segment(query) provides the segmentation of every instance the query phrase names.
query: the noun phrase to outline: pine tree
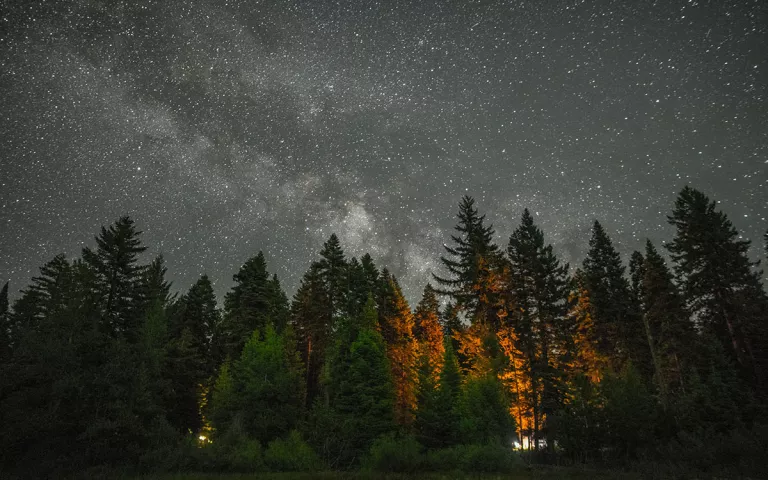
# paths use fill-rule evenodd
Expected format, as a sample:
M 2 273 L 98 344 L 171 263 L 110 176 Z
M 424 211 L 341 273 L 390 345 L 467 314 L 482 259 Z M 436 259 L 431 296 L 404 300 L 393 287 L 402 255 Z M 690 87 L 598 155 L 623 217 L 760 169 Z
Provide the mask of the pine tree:
M 620 370 L 627 360 L 637 360 L 637 357 L 647 358 L 642 332 L 641 322 L 633 308 L 629 283 L 624 275 L 625 270 L 620 257 L 607 234 L 599 222 L 595 221 L 590 242 L 590 248 L 583 264 L 583 279 L 589 294 L 599 353 L 610 360 L 614 369 Z
M 305 274 L 297 291 L 294 296 L 291 308 L 291 324 L 295 332 L 301 359 L 305 367 L 306 406 L 309 407 L 320 392 L 320 374 L 325 363 L 327 351 L 331 345 L 331 338 L 333 323 L 331 306 L 325 286 L 318 267 L 314 264 Z
M 395 421 L 401 425 L 409 425 L 412 421 L 412 413 L 416 406 L 415 389 L 417 380 L 416 375 L 417 347 L 413 333 L 414 319 L 409 306 L 403 295 L 400 287 L 394 276 L 384 275 L 388 282 L 388 294 L 380 306 L 379 324 L 381 333 L 385 343 L 387 355 L 392 371 L 392 376 L 395 392 Z
M 439 305 L 436 293 L 430 284 L 427 284 L 424 289 L 422 297 L 414 312 L 414 336 L 418 344 L 419 358 L 426 356 L 426 365 L 424 366 L 429 372 L 429 376 L 435 379 L 441 367 L 444 354 L 444 335 L 443 328 L 440 322 Z
M 304 397 L 301 380 L 303 376 L 300 361 L 291 341 L 276 332 L 273 326 L 269 325 L 263 335 L 256 330 L 244 347 L 239 359 L 230 366 L 223 367 L 214 387 L 212 403 L 213 410 L 211 419 L 218 434 L 224 436 L 236 421 L 239 427 L 248 436 L 264 443 L 281 437 L 294 429 L 299 419 Z
M 567 327 L 569 343 L 568 355 L 570 364 L 569 369 L 577 375 L 582 375 L 595 383 L 599 382 L 603 371 L 608 367 L 608 359 L 601 354 L 598 348 L 599 343 L 594 323 L 592 319 L 592 308 L 589 294 L 582 270 L 577 269 L 572 279 L 571 286 L 571 291 L 569 296 L 568 327 Z
M 515 428 L 514 422 L 511 416 L 507 399 L 499 381 L 495 375 L 491 375 L 483 377 L 471 378 L 467 380 L 462 390 L 459 406 L 460 416 L 460 430 L 462 440 L 468 443 L 488 445 L 493 444 L 508 445 L 508 441 L 513 435 Z
M 419 369 L 419 385 L 417 397 L 417 409 L 415 413 L 414 429 L 418 439 L 423 445 L 434 448 L 454 445 L 462 441 L 460 433 L 460 408 L 459 404 L 462 380 L 457 360 L 450 342 L 446 339 L 440 371 L 436 379 L 432 376 L 430 362 L 428 355 L 424 355 L 420 358 Z
M 394 427 L 394 388 L 384 340 L 376 328 L 378 314 L 373 299 L 369 298 L 360 318 L 343 323 L 329 361 L 328 369 L 329 373 L 328 386 L 330 391 L 329 404 L 335 424 L 336 450 L 332 455 L 334 464 L 347 467 L 356 462 L 371 445 L 374 439 L 385 433 L 392 431 Z
M 270 278 L 264 254 L 260 251 L 256 256 L 248 259 L 233 278 L 235 284 L 230 292 L 225 295 L 224 304 L 224 313 L 220 328 L 217 333 L 220 346 L 223 354 L 234 358 L 238 357 L 244 345 L 254 330 L 265 331 L 268 325 L 277 326 L 284 321 L 287 310 L 287 300 L 276 278 Z
M 320 253 L 321 259 L 316 263 L 319 275 L 324 282 L 331 311 L 334 316 L 342 315 L 347 304 L 346 296 L 349 288 L 348 281 L 348 265 L 346 260 L 338 238 L 336 234 L 332 234 L 324 244 Z
M 207 275 L 203 275 L 171 308 L 169 332 L 170 340 L 168 348 L 167 371 L 172 390 L 168 404 L 173 406 L 169 411 L 169 421 L 182 432 L 200 432 L 203 426 L 203 413 L 200 407 L 206 403 L 210 380 L 216 370 L 216 363 L 212 354 L 212 346 L 211 342 L 215 328 L 220 320 L 212 285 Z
M 82 253 L 83 260 L 97 275 L 97 288 L 101 296 L 101 304 L 105 326 L 115 334 L 123 336 L 131 342 L 136 342 L 141 321 L 141 309 L 137 301 L 140 295 L 138 285 L 145 267 L 138 265 L 138 256 L 147 249 L 141 245 L 140 237 L 142 232 L 137 230 L 133 220 L 125 215 L 108 228 L 102 227 L 100 235 L 96 237 L 97 249 L 85 248 Z
M 516 373 L 527 376 L 526 383 L 530 383 L 529 400 L 533 422 L 534 445 L 538 446 L 540 433 L 546 430 L 546 418 L 560 407 L 564 374 L 561 368 L 564 362 L 563 356 L 566 351 L 567 331 L 565 322 L 569 290 L 568 265 L 561 265 L 554 253 L 551 245 L 545 245 L 543 233 L 534 223 L 529 211 L 525 209 L 520 226 L 511 235 L 508 248 L 510 288 L 511 302 L 515 307 L 505 319 L 515 330 L 519 350 L 525 354 L 525 361 Z
M 647 241 L 642 271 L 641 302 L 647 337 L 654 362 L 656 383 L 662 398 L 662 405 L 667 405 L 667 392 L 683 389 L 683 372 L 694 363 L 694 351 L 696 343 L 696 334 L 683 301 L 673 281 L 673 277 L 664 260 L 650 241 Z
M 9 282 L 6 282 L 0 291 L 0 363 L 10 356 L 11 346 L 11 336 L 10 318 L 8 292 L 9 286 Z
M 455 228 L 459 235 L 451 235 L 454 246 L 443 245 L 449 256 L 441 257 L 441 261 L 447 272 L 448 276 L 444 277 L 432 274 L 439 287 L 438 293 L 450 296 L 456 308 L 473 318 L 481 307 L 476 290 L 478 283 L 482 281 L 482 259 L 491 270 L 496 267 L 500 257 L 497 246 L 493 242 L 494 231 L 492 226 L 485 226 L 485 216 L 479 214 L 476 208 L 474 199 L 468 196 L 464 196 L 459 206 L 459 223 Z
M 675 271 L 688 306 L 700 329 L 706 334 L 711 334 L 720 340 L 725 350 L 730 353 L 745 374 L 750 376 L 754 385 L 765 385 L 766 361 L 768 357 L 768 343 L 766 339 L 766 319 L 768 315 L 768 302 L 760 281 L 760 274 L 752 269 L 757 265 L 748 259 L 749 241 L 741 240 L 738 232 L 723 212 L 716 210 L 716 204 L 701 192 L 687 186 L 680 192 L 668 222 L 677 228 L 675 239 L 667 246 L 675 265 Z

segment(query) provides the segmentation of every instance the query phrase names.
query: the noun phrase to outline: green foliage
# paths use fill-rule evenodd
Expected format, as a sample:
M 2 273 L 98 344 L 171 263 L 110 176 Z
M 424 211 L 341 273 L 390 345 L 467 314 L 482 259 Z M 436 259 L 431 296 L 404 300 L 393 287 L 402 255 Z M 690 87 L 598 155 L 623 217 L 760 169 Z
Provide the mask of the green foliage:
M 604 414 L 608 444 L 620 455 L 632 457 L 637 454 L 638 449 L 650 445 L 653 439 L 653 429 L 655 424 L 656 404 L 654 398 L 640 378 L 636 370 L 629 364 L 620 376 L 609 375 L 603 380 L 601 387 L 604 400 Z
M 461 392 L 461 375 L 456 357 L 449 338 L 446 338 L 442 367 L 439 374 L 437 386 L 432 381 L 428 363 L 423 358 L 420 370 L 420 385 L 418 393 L 414 427 L 418 440 L 428 447 L 437 447 L 453 445 L 461 441 L 459 419 L 460 412 L 459 403 Z
M 295 427 L 300 416 L 303 399 L 302 382 L 302 373 L 300 362 L 291 342 L 287 341 L 285 335 L 280 335 L 271 327 L 267 327 L 264 338 L 256 330 L 245 346 L 239 360 L 230 367 L 224 367 L 214 387 L 211 421 L 220 434 L 226 432 L 237 424 L 245 434 L 262 442 L 266 442 L 284 435 Z
M 264 460 L 268 468 L 273 471 L 300 472 L 311 472 L 320 470 L 322 466 L 321 460 L 308 444 L 302 438 L 298 431 L 295 430 L 290 432 L 285 439 L 277 439 L 270 442 L 264 454 Z
M 478 444 L 492 444 L 511 445 L 511 439 L 514 435 L 514 422 L 509 412 L 509 406 L 499 381 L 493 375 L 477 378 L 471 378 L 466 381 L 460 398 L 459 411 L 461 437 L 463 441 Z
M 444 247 L 448 255 L 440 259 L 449 276 L 443 277 L 433 274 L 434 279 L 439 287 L 438 293 L 449 295 L 455 303 L 457 308 L 474 314 L 478 304 L 478 299 L 475 293 L 475 287 L 481 276 L 481 259 L 488 261 L 499 258 L 498 248 L 493 242 L 494 231 L 492 225 L 485 226 L 485 215 L 479 215 L 474 198 L 465 195 L 459 204 L 458 225 L 454 228 L 459 234 L 451 237 L 455 245 L 451 247 L 445 245 Z
M 424 468 L 425 459 L 422 452 L 423 448 L 414 437 L 409 435 L 400 437 L 391 434 L 377 438 L 372 445 L 368 454 L 362 462 L 363 469 L 380 472 L 411 473 L 418 472 Z
M 233 277 L 235 284 L 231 291 L 226 294 L 224 301 L 224 313 L 223 318 L 216 331 L 215 355 L 222 359 L 226 356 L 237 358 L 254 330 L 264 332 L 268 325 L 280 330 L 287 324 L 288 302 L 276 276 L 270 278 L 264 254 L 260 251 L 256 256 L 249 259 Z

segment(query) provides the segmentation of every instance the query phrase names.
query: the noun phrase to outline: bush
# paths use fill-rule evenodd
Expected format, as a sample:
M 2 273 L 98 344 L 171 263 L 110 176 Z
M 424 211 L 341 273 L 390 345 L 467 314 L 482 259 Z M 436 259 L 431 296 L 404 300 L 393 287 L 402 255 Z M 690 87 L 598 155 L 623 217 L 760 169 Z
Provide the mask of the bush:
M 277 439 L 269 443 L 264 455 L 264 460 L 268 468 L 274 471 L 297 472 L 310 472 L 322 469 L 322 463 L 318 456 L 310 446 L 303 440 L 298 432 L 294 430 L 290 433 L 286 439 Z
M 462 461 L 462 469 L 467 472 L 499 473 L 512 471 L 521 466 L 520 459 L 512 452 L 510 448 L 494 444 L 487 445 L 468 445 L 460 448 L 462 451 L 460 457 Z
M 507 473 L 522 468 L 522 462 L 519 457 L 507 448 L 500 445 L 491 444 L 487 445 L 461 445 L 427 452 L 425 463 L 425 470 L 434 471 L 456 471 L 490 473 Z
M 397 437 L 391 434 L 380 437 L 374 441 L 368 455 L 363 462 L 363 469 L 384 472 L 411 473 L 424 469 L 425 459 L 422 453 L 423 448 L 416 440 L 413 436 L 409 436 Z
M 246 438 L 242 438 L 237 442 L 226 448 L 224 457 L 229 470 L 236 472 L 250 472 L 259 471 L 264 469 L 264 462 L 262 457 L 261 446 L 258 441 Z

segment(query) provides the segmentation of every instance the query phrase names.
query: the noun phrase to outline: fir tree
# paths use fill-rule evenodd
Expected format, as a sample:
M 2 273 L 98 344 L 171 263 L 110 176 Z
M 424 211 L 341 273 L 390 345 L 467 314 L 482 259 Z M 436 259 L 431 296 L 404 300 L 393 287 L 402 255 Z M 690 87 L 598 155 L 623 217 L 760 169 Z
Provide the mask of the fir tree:
M 245 434 L 261 442 L 267 442 L 281 437 L 291 431 L 296 425 L 299 419 L 304 397 L 301 380 L 303 375 L 299 358 L 291 340 L 277 333 L 273 326 L 267 326 L 263 336 L 256 330 L 245 346 L 239 359 L 230 366 L 223 367 L 214 387 L 212 404 L 213 410 L 211 419 L 219 435 L 223 435 L 237 423 Z
M 167 373 L 171 385 L 171 389 L 169 419 L 174 426 L 183 432 L 200 432 L 203 426 L 203 413 L 200 407 L 206 403 L 210 380 L 216 369 L 216 364 L 212 355 L 212 346 L 211 342 L 215 328 L 220 320 L 212 285 L 207 275 L 203 275 L 171 308 L 169 333 L 170 337 L 167 362 Z
M 320 253 L 321 259 L 316 263 L 319 275 L 324 282 L 331 311 L 336 316 L 343 314 L 346 306 L 346 298 L 349 287 L 348 282 L 348 265 L 346 260 L 338 238 L 336 234 L 332 234 L 324 244 Z
M 439 287 L 438 293 L 448 295 L 453 301 L 456 308 L 473 317 L 481 306 L 476 294 L 476 287 L 482 279 L 482 259 L 492 268 L 496 266 L 499 256 L 498 248 L 493 242 L 494 229 L 491 225 L 485 227 L 485 215 L 479 215 L 473 197 L 465 196 L 460 203 L 458 216 L 459 222 L 455 228 L 458 234 L 451 236 L 455 246 L 443 245 L 448 255 L 440 258 L 448 276 L 444 277 L 432 274 Z
M 392 371 L 395 393 L 395 419 L 398 424 L 407 425 L 412 422 L 412 413 L 415 408 L 416 363 L 417 357 L 417 346 L 413 333 L 414 319 L 409 306 L 403 295 L 400 287 L 394 276 L 384 275 L 388 282 L 388 288 L 389 294 L 380 306 L 379 324 L 381 333 L 385 342 L 387 354 Z
M 96 237 L 97 249 L 85 248 L 82 253 L 83 260 L 93 269 L 97 276 L 97 288 L 101 296 L 101 304 L 105 326 L 116 334 L 124 336 L 131 342 L 136 342 L 141 320 L 141 308 L 137 306 L 140 293 L 138 287 L 144 267 L 138 264 L 138 256 L 147 249 L 141 245 L 140 237 L 141 232 L 137 230 L 133 220 L 125 215 L 108 228 L 102 227 L 100 235 Z
M 8 294 L 9 282 L 6 282 L 0 290 L 0 363 L 4 361 L 10 354 L 11 346 L 11 340 L 10 336 L 11 332 Z
M 419 357 L 426 356 L 427 363 L 424 367 L 429 371 L 429 375 L 435 380 L 442 364 L 444 353 L 444 335 L 443 328 L 440 322 L 439 309 L 439 305 L 436 293 L 430 284 L 427 284 L 424 289 L 422 297 L 414 312 L 414 336 L 418 344 Z
M 225 295 L 224 304 L 224 314 L 218 336 L 223 354 L 236 358 L 254 330 L 265 331 L 267 326 L 281 323 L 287 311 L 287 299 L 282 291 L 276 278 L 270 279 L 264 254 L 260 251 L 256 256 L 249 259 L 233 277 L 235 284 L 230 292 Z
M 561 369 L 568 335 L 565 323 L 569 290 L 568 265 L 561 265 L 554 253 L 551 245 L 545 245 L 543 233 L 534 223 L 529 211 L 525 209 L 520 226 L 511 235 L 507 250 L 509 261 L 509 291 L 511 303 L 515 307 L 505 319 L 515 330 L 518 350 L 524 353 L 525 361 L 515 373 L 527 376 L 526 383 L 530 383 L 529 402 L 532 408 L 534 445 L 538 445 L 539 433 L 546 430 L 546 417 L 559 408 L 564 373 Z
M 694 353 L 696 342 L 696 333 L 690 320 L 683 301 L 673 281 L 673 277 L 664 260 L 650 241 L 647 241 L 642 271 L 643 275 L 640 291 L 641 295 L 640 300 L 644 317 L 644 323 L 656 374 L 656 383 L 662 396 L 662 403 L 666 406 L 666 395 L 668 391 L 683 389 L 683 371 L 695 362 Z
M 326 352 L 330 346 L 333 322 L 331 306 L 325 286 L 318 267 L 314 264 L 305 274 L 297 291 L 294 296 L 291 308 L 291 324 L 295 332 L 302 361 L 305 366 L 305 376 L 306 406 L 309 407 L 320 392 L 320 374 L 326 359 Z
M 758 264 L 750 261 L 747 255 L 751 242 L 741 239 L 738 232 L 723 212 L 716 210 L 716 204 L 701 192 L 686 186 L 680 193 L 669 221 L 677 230 L 675 238 L 667 247 L 675 264 L 675 270 L 689 308 L 700 329 L 706 333 L 714 335 L 756 385 L 764 385 L 768 344 L 766 340 L 766 319 L 768 315 L 768 302 L 760 281 L 760 274 L 752 269 Z
M 620 257 L 607 234 L 599 222 L 595 221 L 593 227 L 588 253 L 583 265 L 584 282 L 589 292 L 593 321 L 595 326 L 599 352 L 604 356 L 610 359 L 614 369 L 620 370 L 625 362 L 638 357 L 647 358 L 640 320 L 632 307 L 630 286 L 624 274 L 625 270 Z

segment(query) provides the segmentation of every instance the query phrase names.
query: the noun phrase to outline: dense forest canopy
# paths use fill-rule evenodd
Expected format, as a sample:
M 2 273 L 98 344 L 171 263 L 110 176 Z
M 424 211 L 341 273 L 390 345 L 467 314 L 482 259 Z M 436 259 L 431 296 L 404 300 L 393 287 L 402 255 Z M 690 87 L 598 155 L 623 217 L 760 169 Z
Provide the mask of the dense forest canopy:
M 427 279 L 421 300 L 411 308 L 396 277 L 369 255 L 349 258 L 337 236 L 331 235 L 310 264 L 292 300 L 269 268 L 270 252 L 257 252 L 233 275 L 234 285 L 220 303 L 206 274 L 181 294 L 172 294 L 162 256 L 145 261 L 148 250 L 133 219 L 124 216 L 100 232 L 79 258 L 53 257 L 10 306 L 7 282 L 0 294 L 0 470 L 35 477 L 127 467 L 133 470 L 296 470 L 372 468 L 506 468 L 514 450 L 532 462 L 628 465 L 644 460 L 700 471 L 722 468 L 741 473 L 759 472 L 768 416 L 768 298 L 757 263 L 748 257 L 749 244 L 706 194 L 685 186 L 667 218 L 677 233 L 663 246 L 648 241 L 643 252 L 618 252 L 607 230 L 595 220 L 586 257 L 578 267 L 563 263 L 528 209 L 505 244 L 470 196 L 460 200 L 455 232 L 446 242 L 442 271 Z M 414 454 L 393 467 L 392 457 Z

